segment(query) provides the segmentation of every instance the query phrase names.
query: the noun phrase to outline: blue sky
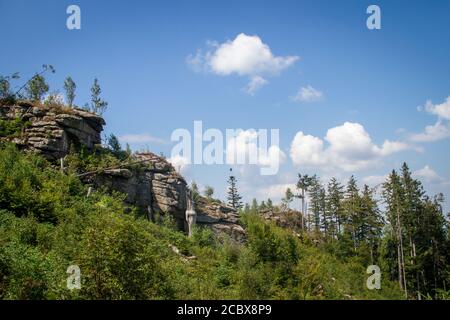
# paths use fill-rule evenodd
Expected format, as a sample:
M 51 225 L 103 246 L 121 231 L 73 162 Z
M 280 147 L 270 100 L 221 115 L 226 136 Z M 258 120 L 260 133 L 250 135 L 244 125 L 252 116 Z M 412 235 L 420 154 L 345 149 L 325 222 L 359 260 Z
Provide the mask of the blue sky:
M 344 181 L 353 173 L 361 183 L 376 184 L 385 174 L 405 161 L 423 182 L 430 194 L 441 191 L 450 198 L 449 134 L 450 102 L 446 102 L 450 94 L 450 1 L 112 1 L 0 1 L 0 27 L 6 40 L 0 51 L 0 74 L 19 71 L 24 78 L 32 75 L 44 63 L 55 65 L 56 73 L 48 77 L 52 90 L 60 90 L 65 77 L 70 74 L 77 84 L 76 104 L 81 105 L 89 101 L 89 90 L 94 77 L 98 77 L 109 107 L 105 115 L 107 123 L 105 134 L 113 133 L 121 137 L 137 134 L 143 142 L 130 143 L 135 150 L 147 148 L 154 152 L 169 155 L 172 147 L 169 136 L 177 128 L 193 129 L 193 120 L 202 120 L 204 128 L 280 129 L 280 150 L 286 155 L 276 176 L 261 176 L 254 166 L 235 168 L 240 188 L 247 201 L 253 197 L 279 199 L 287 186 L 295 183 L 297 173 L 316 173 L 325 178 L 336 176 Z M 241 33 L 244 40 L 251 40 L 258 60 L 258 40 L 273 54 L 263 69 L 240 64 L 234 68 L 219 58 L 212 69 L 208 52 L 214 56 L 223 45 L 235 45 L 233 53 L 240 55 L 237 38 Z M 182 168 L 187 180 L 215 187 L 217 196 L 224 198 L 229 165 L 194 165 Z M 381 7 L 381 31 L 366 28 L 367 8 L 371 3 Z M 81 7 L 81 30 L 68 30 L 66 9 L 71 3 Z M 254 77 L 262 77 L 267 83 L 251 94 L 244 90 Z M 301 88 L 316 90 L 316 100 L 307 95 L 299 95 Z M 192 62 L 198 52 L 199 62 L 194 66 Z M 287 63 L 284 67 L 277 67 L 275 61 Z M 428 131 L 424 136 L 426 126 L 436 126 Z M 394 144 L 383 147 L 386 139 Z M 289 64 L 286 57 L 297 57 Z

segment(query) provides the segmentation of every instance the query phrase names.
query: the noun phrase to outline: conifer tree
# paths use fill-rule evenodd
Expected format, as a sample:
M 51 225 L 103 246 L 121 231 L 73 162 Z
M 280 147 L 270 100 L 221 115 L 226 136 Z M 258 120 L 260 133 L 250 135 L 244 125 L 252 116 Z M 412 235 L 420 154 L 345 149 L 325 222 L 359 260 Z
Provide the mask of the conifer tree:
M 76 86 L 75 82 L 73 80 L 69 75 L 65 80 L 64 85 L 64 89 L 66 94 L 67 104 L 71 107 L 73 106 L 73 102 L 75 98 L 76 94 L 75 95 Z
M 310 180 L 309 183 L 308 193 L 310 201 L 309 209 L 312 213 L 313 219 L 312 217 L 312 222 L 316 231 L 320 230 L 321 221 L 321 217 L 323 217 L 325 210 L 325 191 L 322 185 L 317 176 L 314 175 Z
M 308 189 L 311 184 L 313 178 L 307 175 L 308 174 L 302 175 L 299 172 L 298 177 L 298 181 L 296 187 L 300 190 L 300 194 L 298 196 L 301 200 L 302 205 L 301 206 L 301 229 L 305 228 L 304 227 L 304 217 L 306 213 L 305 202 L 305 196 Z
M 92 111 L 100 115 L 102 115 L 106 110 L 108 103 L 102 99 L 100 98 L 101 90 L 99 83 L 97 78 L 95 78 L 93 84 L 91 88 L 91 103 Z
M 324 217 L 323 226 L 326 233 L 333 238 L 338 238 L 340 234 L 343 216 L 343 203 L 344 197 L 343 186 L 333 177 L 328 184 L 327 190 L 326 203 L 326 212 Z
M 228 197 L 227 195 L 228 205 L 229 205 L 235 209 L 238 210 L 242 208 L 242 204 L 241 200 L 242 198 L 239 194 L 237 190 L 237 185 L 236 187 L 237 181 L 235 177 L 236 176 L 231 175 L 228 180 L 229 187 L 228 188 Z

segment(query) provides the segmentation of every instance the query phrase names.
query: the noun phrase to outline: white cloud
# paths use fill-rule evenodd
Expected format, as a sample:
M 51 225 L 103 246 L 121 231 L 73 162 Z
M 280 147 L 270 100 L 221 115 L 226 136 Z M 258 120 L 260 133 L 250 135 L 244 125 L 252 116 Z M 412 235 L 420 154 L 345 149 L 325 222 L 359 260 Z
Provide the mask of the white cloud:
M 226 150 L 227 164 L 236 163 L 236 159 L 246 159 L 243 161 L 247 164 L 254 164 L 266 167 L 270 167 L 277 166 L 285 160 L 286 156 L 284 152 L 276 145 L 272 145 L 265 150 L 258 143 L 258 131 L 250 129 L 248 130 L 241 130 L 236 136 L 230 137 L 227 141 Z
M 258 190 L 258 195 L 262 198 L 267 199 L 265 198 L 269 198 L 273 200 L 278 200 L 284 197 L 287 189 L 289 187 L 294 194 L 296 191 L 296 185 L 294 184 L 275 184 L 267 187 L 262 188 Z
M 413 175 L 416 177 L 425 179 L 428 182 L 437 182 L 442 180 L 442 178 L 428 165 L 427 165 L 423 168 L 413 172 Z
M 323 93 L 309 85 L 305 87 L 301 87 L 296 95 L 292 98 L 294 101 L 307 102 L 313 102 L 321 100 L 323 97 Z
M 155 143 L 162 144 L 166 143 L 166 141 L 160 138 L 155 137 L 148 134 L 127 134 L 119 137 L 120 142 L 125 143 L 148 143 L 152 142 Z
M 253 76 L 250 81 L 244 89 L 245 92 L 252 96 L 263 86 L 267 84 L 269 82 L 260 76 Z
M 320 138 L 310 135 L 306 135 L 302 132 L 298 132 L 295 136 L 292 142 L 290 152 L 291 158 L 294 164 L 314 167 L 317 166 L 323 166 L 328 162 L 325 158 L 323 147 L 323 142 Z
M 167 159 L 174 167 L 178 172 L 182 172 L 191 164 L 190 159 L 187 158 L 180 155 L 176 155 L 172 157 Z
M 410 134 L 409 137 L 410 140 L 416 142 L 431 142 L 440 140 L 445 139 L 450 137 L 450 122 L 447 120 L 450 120 L 450 95 L 443 103 L 435 105 L 429 100 L 426 103 L 424 107 L 420 106 L 418 108 L 419 112 L 425 110 L 425 111 L 438 117 L 437 122 L 433 125 L 429 125 L 425 127 L 423 132 L 415 134 Z
M 268 45 L 264 43 L 256 34 L 252 36 L 241 33 L 233 40 L 227 41 L 221 44 L 215 43 L 210 43 L 208 51 L 204 53 L 199 49 L 194 56 L 190 55 L 187 59 L 188 64 L 195 70 L 205 70 L 221 76 L 228 76 L 234 74 L 241 76 L 246 76 L 250 78 L 250 82 L 247 86 L 246 92 L 252 94 L 263 85 L 267 84 L 267 80 L 263 78 L 263 75 L 274 75 L 278 74 L 283 70 L 293 65 L 299 58 L 298 56 L 275 56 Z
M 442 119 L 450 120 L 450 95 L 443 103 L 435 105 L 434 106 L 430 100 L 426 102 L 425 109 L 428 112 L 437 116 Z
M 415 134 L 411 134 L 409 138 L 410 138 L 411 141 L 418 142 L 431 142 L 441 140 L 450 137 L 450 128 L 449 124 L 445 124 L 441 122 L 443 121 L 438 120 L 434 125 L 427 125 L 422 133 Z
M 346 122 L 342 125 L 329 129 L 323 140 L 317 137 L 306 135 L 302 132 L 298 132 L 292 141 L 290 153 L 293 163 L 298 166 L 338 168 L 347 171 L 356 171 L 368 168 L 377 164 L 379 159 L 388 155 L 411 148 L 410 146 L 402 142 L 386 140 L 380 148 L 372 142 L 371 138 L 362 125 L 357 123 Z M 326 147 L 324 145 L 324 140 L 328 143 Z
M 388 176 L 386 175 L 370 175 L 372 176 L 367 176 L 362 179 L 363 183 L 368 185 L 372 187 L 374 187 L 381 184 L 386 181 L 386 180 Z

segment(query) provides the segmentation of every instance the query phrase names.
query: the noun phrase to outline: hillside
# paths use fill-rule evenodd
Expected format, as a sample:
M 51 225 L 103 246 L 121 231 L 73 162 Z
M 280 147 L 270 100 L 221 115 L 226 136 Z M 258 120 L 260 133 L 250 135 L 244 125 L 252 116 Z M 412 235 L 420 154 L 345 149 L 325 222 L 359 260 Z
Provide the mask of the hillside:
M 65 143 L 51 143 L 65 136 L 68 120 L 44 125 L 59 133 L 56 138 L 48 133 L 37 153 L 35 139 L 26 138 L 42 123 L 42 119 L 27 116 L 29 108 L 22 112 L 11 112 L 11 106 L 2 106 L 0 164 L 0 298 L 5 299 L 402 299 L 402 294 L 397 284 L 383 277 L 381 290 L 368 290 L 365 285 L 367 268 L 358 256 L 341 258 L 325 247 L 318 246 L 306 232 L 300 237 L 290 229 L 279 226 L 255 212 L 233 212 L 219 201 L 200 197 L 198 201 L 199 222 L 193 229 L 192 236 L 188 237 L 176 213 L 186 207 L 178 201 L 175 206 L 170 206 L 170 200 L 177 199 L 171 184 L 186 185 L 169 164 L 165 172 L 160 165 L 167 162 L 158 158 L 150 166 L 137 163 L 135 158 L 123 151 L 113 151 L 95 144 L 85 144 L 72 129 Z M 152 206 L 152 217 L 143 208 L 142 197 L 137 201 L 130 189 L 137 190 L 132 184 L 142 180 L 138 172 L 148 173 L 159 168 L 158 173 L 152 172 L 152 187 L 148 191 L 153 198 L 155 186 L 167 197 L 154 197 L 161 204 L 167 204 L 166 210 L 153 210 L 161 206 Z M 81 290 L 67 290 L 67 267 L 77 264 L 81 271 Z M 58 109 L 58 115 L 48 115 L 49 109 L 32 107 L 31 112 L 37 113 L 48 122 L 54 121 L 51 117 L 67 119 L 81 116 L 70 110 Z M 63 165 L 54 157 L 55 153 L 64 158 Z M 153 179 L 159 174 L 159 184 Z M 236 229 L 242 235 L 236 238 Z M 52 144 L 53 148 L 41 147 Z M 45 150 L 51 150 L 49 157 Z

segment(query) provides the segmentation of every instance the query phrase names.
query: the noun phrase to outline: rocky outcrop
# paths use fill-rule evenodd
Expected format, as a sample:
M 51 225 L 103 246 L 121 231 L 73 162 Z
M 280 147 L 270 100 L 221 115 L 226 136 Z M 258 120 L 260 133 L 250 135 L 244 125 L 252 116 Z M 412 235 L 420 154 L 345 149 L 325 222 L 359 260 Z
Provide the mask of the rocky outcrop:
M 280 211 L 273 208 L 268 208 L 266 209 L 260 210 L 260 213 L 265 220 L 273 222 L 279 226 L 284 228 L 288 228 L 296 230 L 301 229 L 302 219 L 302 214 L 300 211 L 292 210 L 292 209 Z M 303 219 L 303 223 L 305 223 L 305 219 Z
M 206 226 L 212 229 L 217 235 L 226 234 L 236 241 L 241 242 L 245 241 L 246 233 L 242 226 L 239 224 L 237 211 L 233 208 L 226 205 L 218 200 L 212 199 L 207 199 L 199 195 L 196 200 L 195 207 L 197 214 L 196 221 L 198 225 Z
M 82 110 L 71 108 L 52 108 L 40 105 L 34 105 L 26 102 L 8 106 L 0 106 L 0 118 L 4 120 L 13 120 L 20 119 L 24 124 L 23 131 L 20 136 L 13 139 L 13 142 L 22 148 L 28 150 L 41 154 L 46 158 L 50 160 L 60 159 L 69 153 L 71 146 L 77 147 L 83 146 L 90 150 L 96 145 L 101 144 L 101 133 L 105 124 L 103 118 L 95 114 Z
M 118 191 L 126 194 L 126 203 L 137 206 L 140 210 L 148 215 L 149 219 L 154 220 L 157 215 L 163 215 L 170 214 L 176 221 L 180 229 L 185 229 L 185 213 L 187 206 L 187 184 L 183 177 L 177 173 L 173 166 L 165 159 L 152 153 L 138 153 L 133 155 L 132 164 L 125 168 L 106 170 L 88 178 L 96 187 L 107 187 L 108 189 Z
M 188 195 L 189 191 L 185 180 L 166 159 L 149 152 L 133 154 L 132 159 L 126 164 L 114 168 L 98 170 L 94 172 L 79 174 L 82 180 L 98 189 L 103 188 L 123 193 L 126 197 L 125 202 L 130 205 L 136 206 L 141 212 L 145 212 L 149 219 L 155 220 L 158 215 L 171 215 L 175 220 L 179 229 L 187 231 L 188 219 L 185 214 L 188 207 Z M 70 152 L 72 147 L 92 149 L 101 144 L 101 133 L 105 124 L 103 117 L 82 110 L 64 107 L 52 107 L 26 102 L 21 102 L 14 105 L 0 105 L 0 119 L 14 121 L 18 120 L 22 125 L 20 134 L 9 137 L 0 137 L 0 139 L 7 139 L 17 144 L 20 148 L 38 153 L 50 160 L 54 160 L 62 158 Z M 195 219 L 197 224 L 209 227 L 217 234 L 227 234 L 237 241 L 245 241 L 245 230 L 239 225 L 237 211 L 216 200 L 212 201 L 200 196 L 198 202 L 194 204 L 196 215 Z

